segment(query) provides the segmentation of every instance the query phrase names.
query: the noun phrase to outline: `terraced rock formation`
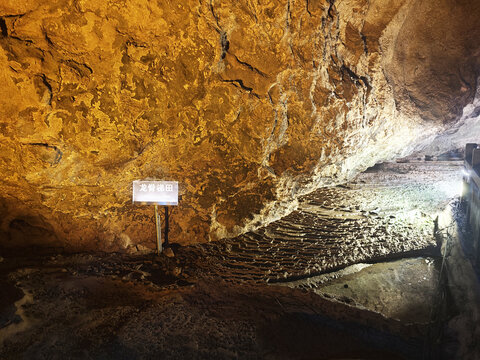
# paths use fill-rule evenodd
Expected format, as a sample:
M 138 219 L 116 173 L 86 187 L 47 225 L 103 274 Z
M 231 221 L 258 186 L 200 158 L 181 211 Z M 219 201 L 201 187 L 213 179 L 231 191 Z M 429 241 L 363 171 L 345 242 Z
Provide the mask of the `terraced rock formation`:
M 435 234 L 437 230 L 435 222 L 438 215 L 453 197 L 461 192 L 461 162 L 421 162 L 415 162 L 385 164 L 359 176 L 355 181 L 345 186 L 323 188 L 301 198 L 298 209 L 285 217 L 257 230 L 245 233 L 237 238 L 227 239 L 214 243 L 191 246 L 185 259 L 186 273 L 193 272 L 209 278 L 216 277 L 232 282 L 283 283 L 309 278 L 363 262 L 370 263 L 403 257 L 420 256 L 438 256 L 440 252 Z

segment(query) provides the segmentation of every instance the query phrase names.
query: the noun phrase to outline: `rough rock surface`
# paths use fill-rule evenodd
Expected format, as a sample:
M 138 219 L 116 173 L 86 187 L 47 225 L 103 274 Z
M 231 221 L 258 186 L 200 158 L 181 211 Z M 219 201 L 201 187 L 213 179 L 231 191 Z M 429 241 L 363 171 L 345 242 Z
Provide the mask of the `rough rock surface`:
M 176 242 L 191 243 L 237 234 L 284 213 L 297 197 L 325 183 L 340 182 L 380 160 L 406 153 L 460 118 L 463 107 L 473 101 L 479 70 L 479 28 L 480 4 L 475 1 L 431 0 L 314 0 L 242 1 L 229 2 L 188 0 L 183 2 L 135 0 L 114 1 L 76 0 L 5 0 L 0 3 L 0 224 L 1 246 L 39 245 L 75 249 L 117 250 L 135 245 L 153 247 L 152 208 L 131 206 L 131 181 L 135 179 L 179 180 L 183 197 L 172 218 L 171 231 Z
M 13 269 L 9 269 L 8 280 L 0 283 L 9 292 L 11 287 L 22 293 L 12 295 L 8 309 L 0 308 L 0 348 L 0 358 L 7 360 L 22 358 L 121 359 L 308 359 L 316 358 L 327 359 L 365 358 L 370 359 L 421 359 L 426 329 L 420 324 L 405 324 L 369 311 L 330 301 L 312 293 L 288 288 L 256 285 L 233 286 L 220 281 L 180 284 L 174 277 L 169 285 L 102 274 L 102 263 L 112 261 L 111 265 L 123 267 L 148 267 L 144 258 L 131 258 L 115 256 L 110 259 L 83 254 L 50 259 L 36 257 L 37 264 L 17 258 Z M 90 267 L 96 268 L 93 272 L 86 270 Z M 153 266 L 163 262 L 156 260 Z

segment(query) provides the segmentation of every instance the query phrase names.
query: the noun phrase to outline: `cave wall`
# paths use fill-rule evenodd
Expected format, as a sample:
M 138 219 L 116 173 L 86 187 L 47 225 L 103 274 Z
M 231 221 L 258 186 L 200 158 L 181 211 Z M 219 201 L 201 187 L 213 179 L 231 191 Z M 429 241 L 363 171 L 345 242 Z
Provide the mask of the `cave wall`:
M 295 205 L 295 197 L 322 185 L 345 181 L 374 163 L 408 153 L 458 121 L 465 106 L 473 102 L 479 74 L 478 19 L 480 12 L 478 1 L 428 0 L 293 0 L 189 1 L 3 0 L 0 5 L 0 247 L 42 245 L 76 250 L 83 249 L 115 250 L 152 248 L 154 244 L 153 207 L 131 205 L 131 182 L 136 179 L 178 180 L 182 200 L 172 213 L 171 240 L 183 244 L 207 241 L 239 233 L 282 215 Z

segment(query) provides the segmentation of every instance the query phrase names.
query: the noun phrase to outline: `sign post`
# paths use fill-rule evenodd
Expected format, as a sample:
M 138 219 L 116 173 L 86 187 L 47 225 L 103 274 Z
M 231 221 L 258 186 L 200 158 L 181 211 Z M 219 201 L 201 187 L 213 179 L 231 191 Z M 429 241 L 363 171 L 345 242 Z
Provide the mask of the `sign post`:
M 155 214 L 156 224 L 157 248 L 157 254 L 159 255 L 162 251 L 161 232 L 161 223 L 160 216 L 158 212 L 158 205 L 155 205 Z M 167 224 L 167 219 L 166 222 Z
M 168 239 L 169 227 L 169 210 L 168 206 L 165 206 L 165 237 L 164 235 L 165 241 L 165 242 L 166 247 L 169 243 Z
M 155 205 L 155 217 L 157 241 L 157 254 L 162 253 L 161 228 L 161 221 L 158 209 L 158 205 L 162 205 L 165 206 L 165 245 L 168 245 L 169 217 L 168 205 L 178 205 L 178 182 L 174 181 L 149 181 L 135 180 L 133 183 L 133 203 L 137 203 L 143 205 Z

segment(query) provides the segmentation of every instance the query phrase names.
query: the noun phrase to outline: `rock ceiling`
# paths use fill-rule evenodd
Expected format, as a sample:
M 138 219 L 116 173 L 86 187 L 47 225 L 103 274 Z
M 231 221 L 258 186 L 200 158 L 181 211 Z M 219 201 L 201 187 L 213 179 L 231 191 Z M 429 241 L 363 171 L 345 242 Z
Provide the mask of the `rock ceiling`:
M 295 203 L 296 197 L 321 185 L 344 181 L 379 161 L 409 153 L 459 121 L 465 106 L 478 117 L 474 100 L 480 68 L 480 2 L 472 0 L 249 0 L 231 1 L 107 0 L 3 0 L 0 4 L 0 215 L 0 246 L 39 245 L 80 249 L 120 250 L 134 245 L 154 247 L 153 208 L 131 205 L 131 182 L 136 179 L 179 180 L 182 201 L 172 214 L 171 235 L 176 243 L 202 242 L 237 233 L 256 226 L 287 212 Z

